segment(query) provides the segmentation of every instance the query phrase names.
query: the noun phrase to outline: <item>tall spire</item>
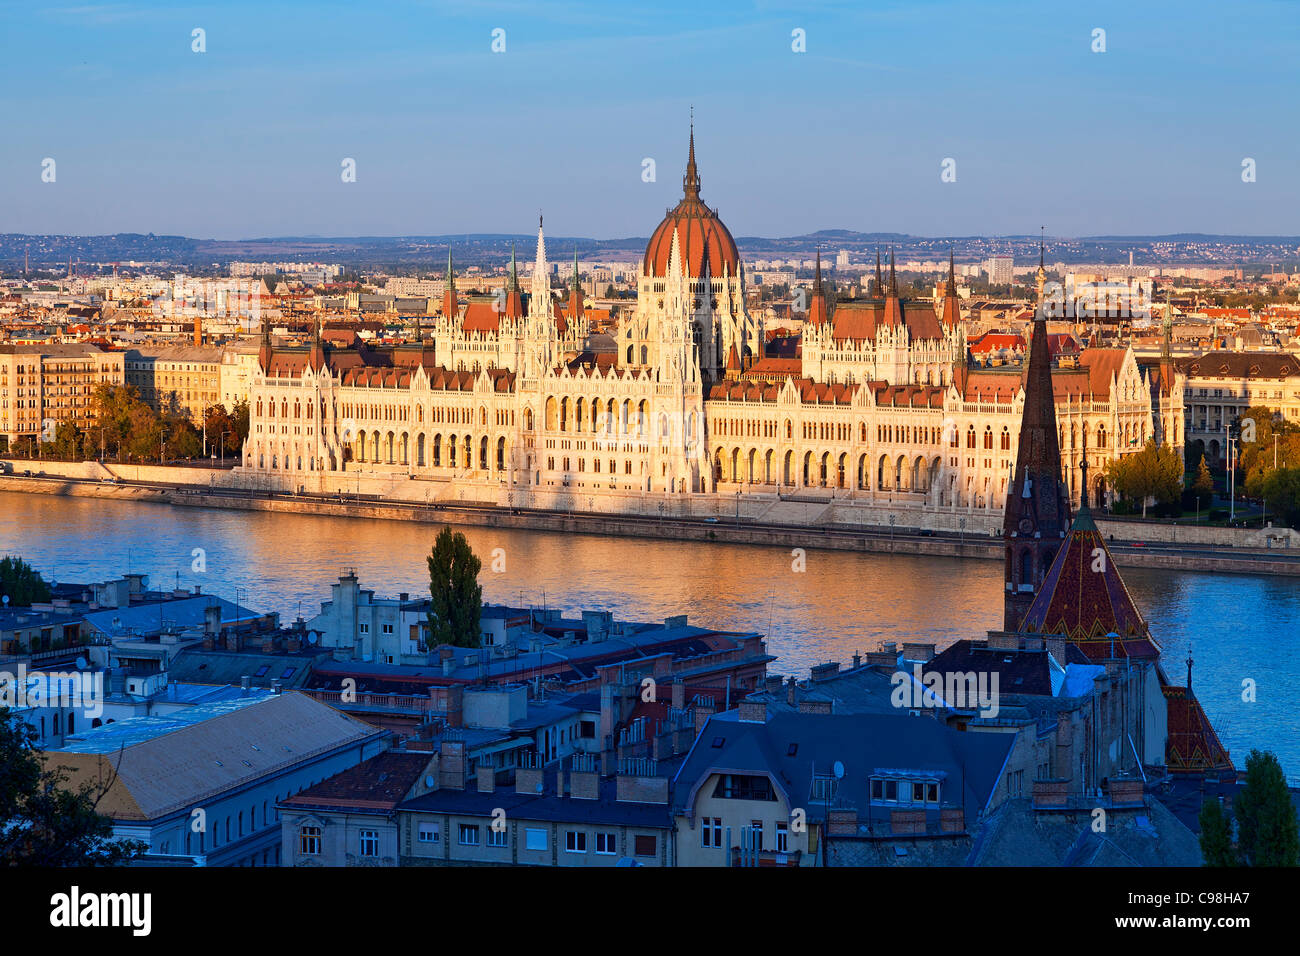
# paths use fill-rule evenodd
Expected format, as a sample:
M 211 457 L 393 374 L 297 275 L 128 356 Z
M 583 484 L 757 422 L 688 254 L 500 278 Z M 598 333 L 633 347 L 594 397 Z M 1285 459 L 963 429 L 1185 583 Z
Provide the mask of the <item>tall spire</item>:
M 696 163 L 693 133 L 693 106 L 691 116 L 688 161 L 683 181 L 684 192 L 687 199 L 699 200 L 700 191 L 700 180 Z
M 1045 227 L 1040 225 L 1040 261 L 1036 276 L 1038 306 L 1041 313 L 1045 310 L 1044 291 L 1046 278 L 1045 261 Z
M 827 320 L 827 310 L 821 271 L 820 248 L 817 248 L 813 292 L 809 307 L 807 319 L 808 323 L 813 326 L 823 325 Z
M 1014 478 L 1007 491 L 1004 515 L 1005 577 L 1004 630 L 1018 630 L 1070 524 L 1068 492 L 1061 475 L 1061 458 L 1055 412 L 1055 402 L 1045 313 L 1041 307 L 1033 324 L 1024 384 L 1024 401 Z
M 875 278 L 875 283 L 874 296 L 883 298 L 884 292 L 880 251 L 877 247 Z
M 514 243 L 512 242 L 511 260 L 509 275 L 507 281 L 504 312 L 506 317 L 515 319 L 522 318 L 524 314 L 521 294 L 518 281 L 517 268 L 517 261 Z
M 458 303 L 456 293 L 451 247 L 449 245 L 447 265 L 444 284 L 443 315 L 445 319 L 456 319 L 458 312 Z
M 894 251 L 891 247 L 890 262 L 889 286 L 888 295 L 895 298 L 898 296 L 897 281 L 895 267 L 895 256 Z
M 583 292 L 580 281 L 576 246 L 574 252 L 573 272 L 569 294 L 569 318 L 575 319 L 581 316 L 583 311 Z
M 944 299 L 941 319 L 944 328 L 955 329 L 960 323 L 960 308 L 955 279 L 955 267 L 954 252 L 950 248 L 950 264 L 948 277 L 944 292 Z

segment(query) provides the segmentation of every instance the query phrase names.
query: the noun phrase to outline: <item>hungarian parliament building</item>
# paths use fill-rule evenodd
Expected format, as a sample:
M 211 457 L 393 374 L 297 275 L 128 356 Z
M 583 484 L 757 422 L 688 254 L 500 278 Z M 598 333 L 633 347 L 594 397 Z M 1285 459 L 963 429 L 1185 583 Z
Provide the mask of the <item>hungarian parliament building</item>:
M 981 368 L 970 363 L 953 272 L 935 301 L 899 297 L 892 259 L 864 297 L 836 301 L 823 292 L 819 261 L 796 359 L 766 355 L 764 324 L 746 310 L 746 272 L 732 234 L 702 197 L 692 132 L 681 200 L 654 229 L 640 266 L 636 302 L 616 323 L 616 348 L 594 348 L 577 266 L 564 294 L 552 288 L 541 222 L 531 276 L 521 285 L 513 256 L 504 294 L 491 299 L 458 297 L 450 255 L 441 314 L 410 343 L 389 348 L 327 346 L 318 327 L 309 345 L 278 347 L 265 324 L 250 396 L 250 433 L 240 471 L 249 479 L 296 490 L 339 492 L 354 488 L 425 500 L 455 498 L 544 508 L 580 498 L 659 500 L 711 496 L 717 501 L 755 497 L 900 504 L 947 511 L 1001 513 L 1015 465 L 1024 392 L 1022 368 Z M 1104 465 L 1153 439 L 1183 449 L 1183 379 L 1168 360 L 1141 366 L 1131 349 L 1091 347 L 1051 370 L 1064 481 L 1077 504 L 1086 473 L 1092 502 L 1105 502 Z

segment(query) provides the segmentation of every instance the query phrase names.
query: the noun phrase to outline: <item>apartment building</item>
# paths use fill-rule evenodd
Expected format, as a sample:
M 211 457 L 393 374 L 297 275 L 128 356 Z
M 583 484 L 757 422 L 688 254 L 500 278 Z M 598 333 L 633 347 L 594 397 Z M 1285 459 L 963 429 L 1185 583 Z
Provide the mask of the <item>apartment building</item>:
M 22 439 L 52 440 L 57 423 L 69 421 L 84 429 L 89 427 L 94 417 L 93 393 L 98 385 L 119 385 L 124 383 L 124 353 L 106 351 L 93 344 L 42 345 L 0 345 L 0 435 L 11 445 Z
M 141 400 L 160 413 L 183 414 L 197 424 L 201 422 L 205 411 L 221 401 L 223 360 L 222 351 L 215 347 L 189 346 L 168 346 L 170 347 L 133 349 L 125 354 L 125 382 L 137 388 Z
M 1226 460 L 1227 442 L 1227 427 L 1250 407 L 1262 405 L 1282 414 L 1289 422 L 1300 423 L 1300 357 L 1288 352 L 1244 352 L 1212 351 L 1198 357 L 1177 361 L 1177 368 L 1187 377 L 1184 389 L 1186 439 L 1189 444 L 1198 443 L 1208 461 L 1222 463 Z

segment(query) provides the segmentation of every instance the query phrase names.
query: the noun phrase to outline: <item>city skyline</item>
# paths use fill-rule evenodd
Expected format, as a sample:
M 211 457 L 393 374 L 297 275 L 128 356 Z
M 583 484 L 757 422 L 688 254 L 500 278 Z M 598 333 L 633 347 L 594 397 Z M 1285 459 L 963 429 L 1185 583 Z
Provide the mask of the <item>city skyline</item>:
M 1032 235 L 1042 221 L 1069 236 L 1153 234 L 1286 235 L 1297 197 L 1296 133 L 1277 117 L 1270 91 L 1283 89 L 1285 53 L 1297 30 L 1280 4 L 1253 4 L 1242 14 L 1167 6 L 1132 11 L 1117 4 L 1065 15 L 1007 2 L 970 10 L 943 3 L 860 12 L 829 5 L 808 12 L 772 7 L 698 10 L 670 4 L 652 12 L 572 4 L 542 11 L 493 4 L 462 13 L 440 5 L 389 4 L 337 31 L 333 5 L 165 9 L 147 2 L 8 12 L 7 24 L 30 40 L 4 63 L 11 114 L 22 116 L 0 161 L 0 198 L 10 210 L 7 231 L 40 234 L 148 233 L 230 239 L 270 236 L 444 235 L 524 231 L 541 206 L 554 233 L 617 239 L 638 235 L 677 197 L 693 106 L 705 201 L 722 212 L 737 236 L 795 236 L 829 229 L 933 235 Z M 356 182 L 342 182 L 341 164 L 355 159 Z M 1242 181 L 1244 160 L 1255 162 L 1255 182 Z M 55 161 L 55 181 L 41 181 L 46 159 Z M 1096 29 L 1105 30 L 1105 52 L 1093 52 Z M 643 181 L 646 159 L 654 160 L 654 182 Z M 948 158 L 956 181 L 941 179 Z

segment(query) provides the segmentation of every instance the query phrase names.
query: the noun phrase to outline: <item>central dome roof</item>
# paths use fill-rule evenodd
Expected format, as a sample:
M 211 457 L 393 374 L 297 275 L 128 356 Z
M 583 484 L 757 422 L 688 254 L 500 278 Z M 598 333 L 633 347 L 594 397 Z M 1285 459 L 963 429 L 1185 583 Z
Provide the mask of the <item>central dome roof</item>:
M 700 182 L 696 165 L 692 128 L 687 169 L 683 180 L 684 197 L 665 217 L 653 233 L 646 250 L 643 265 L 644 274 L 655 277 L 667 277 L 674 235 L 678 240 L 683 276 L 698 277 L 707 272 L 714 276 L 722 275 L 724 268 L 733 277 L 739 272 L 739 256 L 734 237 L 713 211 L 699 197 Z

